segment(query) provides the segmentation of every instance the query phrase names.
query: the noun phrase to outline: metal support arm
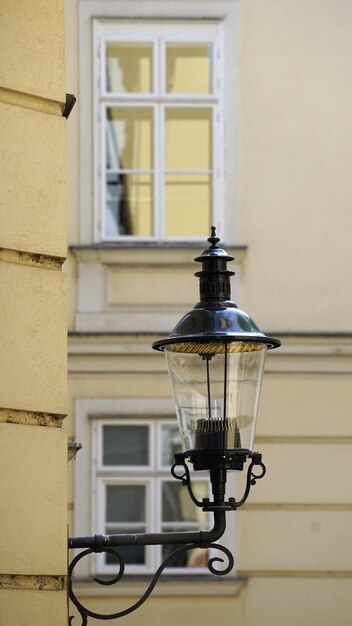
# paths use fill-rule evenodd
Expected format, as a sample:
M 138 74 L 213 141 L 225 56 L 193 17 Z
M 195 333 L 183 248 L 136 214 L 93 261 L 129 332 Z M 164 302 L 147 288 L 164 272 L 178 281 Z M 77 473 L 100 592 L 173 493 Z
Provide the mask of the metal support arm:
M 208 570 L 215 575 L 225 575 L 233 569 L 234 561 L 231 552 L 225 547 L 214 543 L 222 536 L 225 530 L 225 511 L 214 511 L 214 527 L 209 531 L 171 533 L 110 535 L 97 535 L 85 537 L 69 538 L 69 548 L 87 548 L 77 555 L 70 564 L 68 575 L 68 586 L 70 598 L 78 610 L 82 618 L 81 626 L 86 626 L 88 622 L 88 617 L 104 620 L 110 620 L 125 616 L 140 607 L 150 595 L 164 569 L 172 563 L 174 559 L 194 548 L 213 548 L 227 555 L 228 563 L 224 569 L 217 569 L 213 566 L 216 562 L 223 563 L 224 559 L 220 557 L 214 557 L 208 560 Z M 120 546 L 143 545 L 168 545 L 183 544 L 165 559 L 156 572 L 142 597 L 135 603 L 123 611 L 110 614 L 99 614 L 90 610 L 79 601 L 73 589 L 72 573 L 75 567 L 81 559 L 92 553 L 106 552 L 114 557 L 119 568 L 118 574 L 112 580 L 93 579 L 101 585 L 111 585 L 117 583 L 123 577 L 125 566 L 122 556 L 115 548 Z M 69 624 L 73 624 L 72 617 Z
M 168 566 L 178 557 L 195 548 L 211 549 L 220 550 L 227 558 L 227 565 L 222 569 L 215 568 L 214 563 L 224 563 L 224 559 L 220 557 L 209 558 L 207 566 L 210 572 L 215 575 L 225 575 L 231 571 L 234 565 L 234 558 L 230 551 L 225 547 L 216 543 L 224 534 L 226 526 L 226 511 L 234 510 L 243 505 L 247 498 L 252 484 L 265 475 L 265 468 L 258 453 L 245 453 L 251 460 L 247 472 L 246 488 L 243 497 L 238 501 L 231 497 L 225 502 L 226 466 L 227 460 L 223 457 L 224 461 L 209 468 L 213 495 L 213 500 L 205 499 L 198 501 L 193 494 L 189 470 L 185 460 L 185 456 L 175 455 L 175 465 L 171 468 L 172 475 L 186 485 L 193 502 L 204 510 L 212 513 L 214 521 L 212 529 L 207 531 L 124 534 L 98 535 L 75 537 L 69 537 L 68 542 L 69 549 L 84 549 L 71 562 L 68 572 L 68 589 L 70 598 L 80 614 L 81 618 L 81 626 L 87 626 L 89 617 L 102 620 L 110 620 L 125 616 L 140 607 L 150 595 L 164 569 Z M 158 568 L 145 592 L 139 600 L 125 610 L 109 614 L 100 614 L 90 610 L 79 601 L 73 589 L 73 571 L 80 560 L 92 553 L 108 553 L 114 558 L 118 567 L 118 574 L 109 580 L 94 578 L 96 582 L 102 585 L 112 585 L 120 581 L 124 574 L 125 568 L 124 560 L 117 548 L 128 546 L 149 546 L 160 545 L 180 546 L 171 552 Z M 256 475 L 253 470 L 254 465 L 260 465 L 261 473 Z M 182 473 L 176 473 L 176 467 L 183 467 Z M 69 624 L 73 624 L 72 616 Z

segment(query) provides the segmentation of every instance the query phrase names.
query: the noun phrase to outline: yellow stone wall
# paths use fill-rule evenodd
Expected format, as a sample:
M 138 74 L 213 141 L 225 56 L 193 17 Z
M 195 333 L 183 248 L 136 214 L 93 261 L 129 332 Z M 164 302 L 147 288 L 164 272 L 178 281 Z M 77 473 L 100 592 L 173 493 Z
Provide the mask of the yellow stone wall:
M 40 1 L 30 0 L 15 2 L 4 0 L 0 7 L 0 123 L 1 145 L 0 190 L 0 333 L 1 353 L 0 376 L 0 437 L 2 448 L 0 459 L 0 532 L 1 536 L 0 595 L 0 621 L 7 626 L 47 625 L 64 626 L 67 622 L 66 576 L 67 572 L 66 482 L 67 460 L 67 434 L 61 427 L 67 408 L 66 276 L 60 270 L 66 254 L 66 121 L 62 116 L 65 100 L 64 3 L 59 0 Z

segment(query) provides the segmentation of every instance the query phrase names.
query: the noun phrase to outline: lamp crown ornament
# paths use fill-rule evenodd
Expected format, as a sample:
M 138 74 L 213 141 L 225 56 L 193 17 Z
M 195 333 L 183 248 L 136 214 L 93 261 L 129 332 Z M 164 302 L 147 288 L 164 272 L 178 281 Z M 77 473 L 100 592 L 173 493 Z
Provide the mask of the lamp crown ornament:
M 211 235 L 208 239 L 210 246 L 194 259 L 196 263 L 202 263 L 202 270 L 194 273 L 199 280 L 200 300 L 193 309 L 184 315 L 167 338 L 153 343 L 153 348 L 157 350 L 165 350 L 166 346 L 179 343 L 181 339 L 185 342 L 201 342 L 206 343 L 212 340 L 230 343 L 236 341 L 265 344 L 269 350 L 281 345 L 279 340 L 265 335 L 248 314 L 238 308 L 237 304 L 231 301 L 231 290 L 230 277 L 236 273 L 226 267 L 228 263 L 235 259 L 218 245 L 220 238 L 216 236 L 216 228 L 211 226 Z

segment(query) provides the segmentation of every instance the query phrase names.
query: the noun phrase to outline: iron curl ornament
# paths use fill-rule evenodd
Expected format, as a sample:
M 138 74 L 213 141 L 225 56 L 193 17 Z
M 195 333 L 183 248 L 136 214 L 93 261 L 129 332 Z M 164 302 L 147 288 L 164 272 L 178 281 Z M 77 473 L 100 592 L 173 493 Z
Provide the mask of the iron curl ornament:
M 197 544 L 187 544 L 176 549 L 166 558 L 155 573 L 146 590 L 139 600 L 124 610 L 118 612 L 106 614 L 100 614 L 90 610 L 79 601 L 74 591 L 73 586 L 72 574 L 75 567 L 81 559 L 95 551 L 93 548 L 83 551 L 73 559 L 69 569 L 69 596 L 80 614 L 82 620 L 80 626 L 87 626 L 89 617 L 102 620 L 110 620 L 123 617 L 131 613 L 137 609 L 148 599 L 156 585 L 164 569 L 171 564 L 176 558 L 190 550 L 201 547 L 208 549 L 212 548 L 224 553 L 228 560 L 227 566 L 223 569 L 218 569 L 214 567 L 214 563 L 224 563 L 224 559 L 220 557 L 213 557 L 208 559 L 208 569 L 212 574 L 220 576 L 228 574 L 232 569 L 234 565 L 234 559 L 232 554 L 226 547 L 213 543 L 207 545 L 201 546 Z M 110 580 L 104 580 L 97 578 L 93 578 L 96 582 L 102 585 L 112 585 L 120 581 L 123 576 L 125 569 L 125 565 L 122 556 L 113 548 L 106 547 L 101 551 L 111 554 L 116 560 L 119 567 L 119 571 L 117 575 Z M 74 617 L 71 616 L 69 622 L 70 626 L 75 626 Z

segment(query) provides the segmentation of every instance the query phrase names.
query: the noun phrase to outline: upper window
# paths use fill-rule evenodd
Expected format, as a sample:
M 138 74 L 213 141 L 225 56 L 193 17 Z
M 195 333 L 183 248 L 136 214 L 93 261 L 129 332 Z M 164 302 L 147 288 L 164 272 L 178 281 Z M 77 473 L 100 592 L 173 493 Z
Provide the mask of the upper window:
M 129 24 L 125 22 L 97 21 L 94 28 L 96 57 L 95 64 L 95 101 L 97 125 L 95 135 L 95 205 L 98 213 L 96 221 L 99 239 L 103 241 L 128 240 L 180 240 L 203 238 L 207 236 L 213 223 L 221 227 L 221 174 L 222 170 L 221 33 L 219 23 L 154 22 Z

